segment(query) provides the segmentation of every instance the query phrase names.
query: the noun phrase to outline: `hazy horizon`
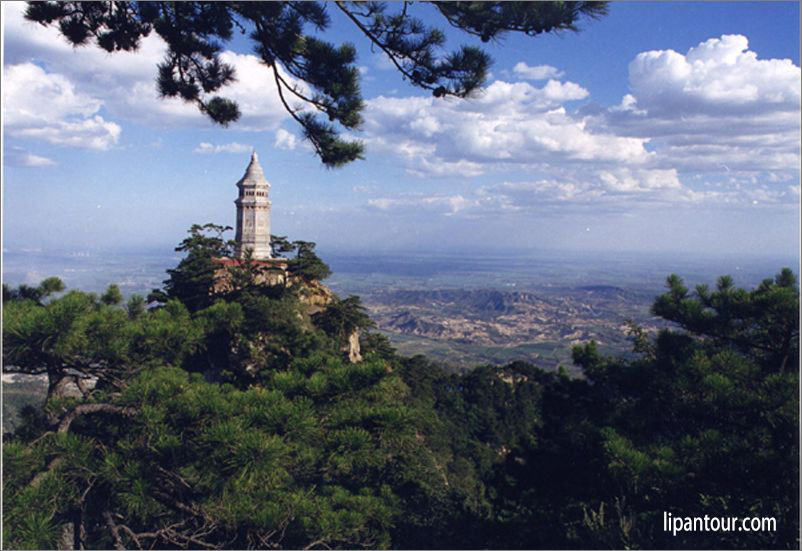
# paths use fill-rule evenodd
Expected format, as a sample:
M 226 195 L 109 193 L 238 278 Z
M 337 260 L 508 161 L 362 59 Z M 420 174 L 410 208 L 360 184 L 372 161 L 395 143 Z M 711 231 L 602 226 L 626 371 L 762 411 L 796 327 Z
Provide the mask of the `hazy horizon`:
M 555 250 L 525 251 L 498 250 L 472 254 L 458 251 L 387 251 L 333 250 L 324 247 L 317 252 L 332 267 L 333 275 L 326 281 L 336 292 L 357 293 L 383 286 L 420 287 L 456 287 L 487 288 L 590 285 L 599 284 L 661 289 L 667 274 L 677 273 L 691 283 L 713 283 L 718 276 L 731 275 L 738 286 L 751 287 L 787 266 L 799 275 L 799 257 L 752 254 L 672 254 L 649 252 L 615 252 Z M 120 285 L 124 294 L 143 293 L 159 287 L 167 276 L 166 270 L 176 266 L 183 255 L 171 249 L 129 252 L 50 251 L 4 252 L 2 279 L 7 285 L 34 284 L 49 276 L 59 276 L 69 287 L 98 292 L 113 282 Z

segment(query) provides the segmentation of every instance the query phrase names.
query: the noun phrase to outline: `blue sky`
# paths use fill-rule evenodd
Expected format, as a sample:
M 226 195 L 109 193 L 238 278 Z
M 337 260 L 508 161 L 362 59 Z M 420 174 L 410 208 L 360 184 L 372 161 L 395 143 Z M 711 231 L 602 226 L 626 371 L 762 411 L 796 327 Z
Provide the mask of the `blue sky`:
M 228 43 L 225 58 L 237 67 L 239 81 L 226 92 L 241 103 L 242 120 L 226 129 L 211 125 L 191 105 L 157 99 L 153 80 L 164 46 L 154 34 L 143 42 L 140 53 L 109 55 L 94 47 L 73 49 L 53 30 L 22 21 L 23 3 L 3 3 L 3 246 L 5 250 L 170 251 L 192 223 L 234 224 L 236 185 L 255 147 L 272 186 L 273 232 L 319 243 L 321 251 L 417 250 L 483 252 L 498 249 L 625 251 L 798 255 L 800 199 L 800 39 L 798 2 L 676 3 L 613 3 L 606 18 L 581 23 L 581 32 L 531 38 L 512 35 L 486 47 L 495 61 L 485 89 L 472 100 L 437 100 L 405 83 L 332 8 L 331 40 L 352 42 L 358 47 L 366 104 L 364 129 L 354 135 L 366 143 L 367 159 L 333 171 L 322 167 L 278 103 L 266 69 L 257 62 L 243 38 Z M 442 23 L 451 47 L 473 41 Z M 440 24 L 431 7 L 415 3 L 416 15 Z

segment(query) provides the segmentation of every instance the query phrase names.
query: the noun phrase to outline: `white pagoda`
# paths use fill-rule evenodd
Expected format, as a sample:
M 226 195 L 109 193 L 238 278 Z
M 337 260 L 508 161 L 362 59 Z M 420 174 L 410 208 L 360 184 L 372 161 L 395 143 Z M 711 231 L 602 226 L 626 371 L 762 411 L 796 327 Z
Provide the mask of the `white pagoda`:
M 244 258 L 247 250 L 252 251 L 252 259 L 271 259 L 270 239 L 271 231 L 270 220 L 271 202 L 268 197 L 270 185 L 264 176 L 263 170 L 259 163 L 255 150 L 244 175 L 236 184 L 239 189 L 239 194 L 235 202 L 237 209 L 236 233 L 235 238 L 236 243 L 235 256 L 239 258 Z

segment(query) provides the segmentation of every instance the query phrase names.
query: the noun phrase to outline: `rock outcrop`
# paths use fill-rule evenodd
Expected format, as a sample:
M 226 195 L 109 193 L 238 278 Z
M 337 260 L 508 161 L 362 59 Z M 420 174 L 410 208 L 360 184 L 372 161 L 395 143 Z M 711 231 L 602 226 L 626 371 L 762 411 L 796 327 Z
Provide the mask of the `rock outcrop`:
M 297 289 L 298 300 L 304 307 L 303 317 L 308 319 L 324 310 L 336 298 L 332 290 L 318 280 L 309 281 L 297 276 L 290 275 L 287 270 L 287 263 L 285 259 L 271 259 L 269 260 L 251 260 L 264 270 L 256 282 L 268 285 L 284 285 L 288 287 Z M 228 268 L 235 266 L 242 261 L 238 259 L 224 258 L 218 258 L 213 260 L 222 267 L 216 271 L 214 284 L 210 293 L 220 293 L 230 290 L 232 278 Z M 342 349 L 345 358 L 353 364 L 362 361 L 359 339 L 359 331 L 355 330 L 348 337 Z M 252 350 L 249 356 L 260 356 L 256 351 Z
M 355 330 L 349 335 L 347 344 L 342 349 L 348 360 L 352 363 L 357 363 L 362 361 L 361 351 L 360 346 L 359 331 Z

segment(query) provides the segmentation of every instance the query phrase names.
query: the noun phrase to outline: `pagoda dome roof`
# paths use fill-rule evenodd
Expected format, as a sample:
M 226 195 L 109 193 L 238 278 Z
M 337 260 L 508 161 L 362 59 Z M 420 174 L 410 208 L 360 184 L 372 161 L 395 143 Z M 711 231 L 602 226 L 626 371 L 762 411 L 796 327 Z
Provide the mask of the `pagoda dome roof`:
M 265 178 L 263 170 L 258 160 L 258 156 L 254 150 L 251 156 L 250 162 L 243 177 L 235 184 L 239 187 L 270 187 L 269 183 Z

